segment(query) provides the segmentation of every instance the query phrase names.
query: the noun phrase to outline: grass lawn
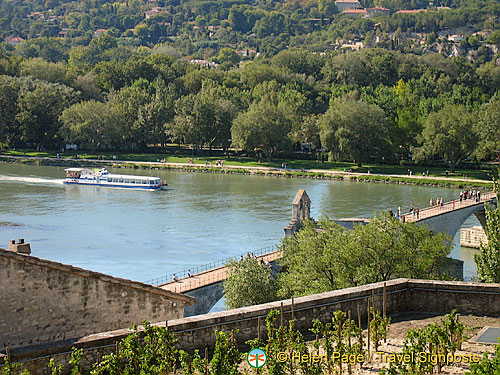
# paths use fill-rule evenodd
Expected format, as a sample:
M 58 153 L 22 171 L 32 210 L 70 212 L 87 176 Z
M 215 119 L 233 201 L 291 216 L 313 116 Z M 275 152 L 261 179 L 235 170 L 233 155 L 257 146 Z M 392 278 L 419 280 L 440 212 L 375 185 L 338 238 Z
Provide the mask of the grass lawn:
M 216 159 L 223 159 L 225 165 L 230 165 L 244 167 L 248 166 L 281 168 L 282 164 L 286 163 L 289 169 L 318 169 L 336 171 L 352 170 L 352 172 L 365 173 L 370 169 L 373 174 L 391 174 L 395 175 L 408 176 L 408 169 L 411 169 L 413 174 L 420 176 L 428 170 L 431 177 L 462 177 L 465 172 L 468 178 L 487 180 L 491 181 L 491 175 L 496 175 L 496 173 L 488 170 L 472 169 L 458 169 L 453 173 L 446 174 L 446 168 L 411 166 L 366 164 L 361 167 L 357 167 L 355 163 L 341 162 L 318 162 L 314 160 L 274 159 L 270 162 L 262 160 L 260 164 L 257 159 L 252 157 L 220 156 L 215 156 L 211 157 L 205 156 L 199 158 L 193 157 L 193 163 L 204 165 L 208 159 L 214 163 Z M 140 162 L 156 162 L 163 159 L 169 163 L 188 163 L 192 156 L 186 155 L 156 154 L 144 153 L 121 153 L 103 152 L 98 155 L 104 155 L 106 160 L 112 160 L 113 156 L 116 156 L 117 160 Z M 35 157 L 56 157 L 58 151 L 8 150 L 0 153 L 4 155 Z M 78 154 L 81 159 L 98 159 L 97 154 L 81 154 L 74 151 L 60 153 L 60 158 L 73 158 Z

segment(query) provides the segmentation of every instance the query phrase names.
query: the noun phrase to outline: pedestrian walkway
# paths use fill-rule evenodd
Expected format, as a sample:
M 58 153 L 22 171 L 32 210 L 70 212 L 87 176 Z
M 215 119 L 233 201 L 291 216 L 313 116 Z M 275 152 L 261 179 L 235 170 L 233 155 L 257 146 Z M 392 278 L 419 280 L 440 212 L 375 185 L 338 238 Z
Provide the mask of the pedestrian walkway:
M 187 277 L 179 278 L 178 281 L 171 281 L 158 285 L 160 288 L 174 292 L 181 293 L 187 292 L 225 280 L 227 277 L 227 267 L 221 266 L 201 273 L 194 274 L 192 277 Z M 271 252 L 256 256 L 256 260 L 263 263 L 272 262 L 282 257 L 282 252 L 278 250 L 275 250 Z
M 480 201 L 474 198 L 464 199 L 461 201 L 458 200 L 444 203 L 443 204 L 425 208 L 420 210 L 418 216 L 413 213 L 409 213 L 402 215 L 401 220 L 407 222 L 416 222 L 446 213 L 477 205 L 483 204 L 486 202 L 490 202 L 496 198 L 496 194 L 493 192 L 489 192 L 481 195 Z

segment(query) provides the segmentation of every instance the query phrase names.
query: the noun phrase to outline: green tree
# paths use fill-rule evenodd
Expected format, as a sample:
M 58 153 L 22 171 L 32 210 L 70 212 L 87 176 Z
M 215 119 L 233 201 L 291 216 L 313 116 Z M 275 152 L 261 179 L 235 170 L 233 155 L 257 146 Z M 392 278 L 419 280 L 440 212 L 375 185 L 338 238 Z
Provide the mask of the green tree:
M 16 119 L 18 107 L 18 97 L 20 89 L 20 80 L 11 77 L 0 75 L 0 147 L 7 146 L 15 146 L 18 141 L 19 143 L 21 136 L 21 130 Z
M 323 56 L 301 49 L 290 48 L 282 51 L 272 58 L 271 63 L 281 68 L 286 68 L 295 73 L 300 74 L 305 74 L 309 76 L 313 76 L 317 78 L 321 78 L 321 69 L 324 63 L 324 59 Z
M 102 93 L 98 86 L 97 77 L 94 72 L 88 72 L 88 73 L 76 77 L 73 86 L 76 90 L 81 91 L 82 99 L 87 100 L 93 99 L 98 100 L 102 99 Z
M 22 62 L 19 67 L 19 72 L 21 76 L 31 76 L 34 78 L 42 80 L 53 83 L 65 84 L 69 83 L 66 77 L 66 66 L 61 63 L 54 63 L 48 62 L 40 58 L 32 58 L 34 59 L 29 59 Z
M 320 120 L 321 134 L 321 141 L 324 147 L 328 149 L 332 158 L 337 158 L 354 161 L 360 166 L 374 156 L 376 157 L 382 153 L 386 143 L 385 141 L 387 134 L 387 121 L 384 112 L 377 105 L 349 99 L 345 100 L 340 99 L 332 103 L 330 107 Z
M 77 93 L 72 89 L 62 85 L 46 83 L 38 81 L 33 86 L 27 85 L 20 92 L 18 103 L 18 112 L 16 116 L 21 126 L 24 141 L 33 143 L 43 148 L 51 147 L 58 141 L 57 136 L 60 126 L 59 117 L 64 109 L 74 103 L 77 98 Z
M 229 277 L 224 282 L 224 295 L 226 300 L 226 304 L 229 309 L 236 308 L 269 302 L 276 299 L 276 292 L 275 281 L 271 273 L 271 269 L 254 258 L 247 257 L 239 261 L 233 260 L 229 261 L 226 265 Z
M 331 0 L 318 0 L 318 9 L 322 15 L 323 16 L 331 17 L 333 15 L 337 13 L 338 13 L 338 9 L 336 5 L 335 6 L 335 1 Z
M 174 95 L 173 90 L 169 89 L 160 77 L 152 84 L 154 92 L 150 97 L 150 100 L 139 109 L 138 118 L 133 127 L 134 134 L 138 142 L 143 144 L 154 143 L 155 154 L 156 153 L 158 144 L 164 145 L 166 142 L 168 123 L 171 122 L 174 116 Z
M 252 27 L 248 22 L 245 12 L 242 7 L 237 5 L 233 5 L 229 12 L 228 19 L 233 30 L 241 32 L 248 32 Z
M 500 48 L 500 30 L 496 30 L 491 33 L 491 34 L 488 38 L 488 42 L 495 44 L 498 47 L 496 48 Z
M 176 112 L 171 131 L 174 138 L 183 142 L 196 145 L 199 150 L 206 144 L 211 152 L 213 145 L 220 145 L 226 148 L 230 137 L 230 131 L 232 120 L 235 116 L 236 112 L 236 107 L 226 98 L 222 96 L 220 88 L 209 81 L 205 81 L 200 92 L 182 97 L 176 102 Z
M 311 115 L 303 117 L 302 121 L 295 122 L 291 135 L 293 141 L 295 142 L 306 143 L 308 147 L 308 151 L 310 152 L 320 147 L 320 131 L 318 119 L 318 115 Z
M 324 219 L 319 222 L 320 232 L 313 223 L 309 222 L 294 236 L 287 237 L 282 240 L 283 259 L 279 262 L 288 270 L 278 276 L 278 296 L 286 298 L 328 291 L 348 287 L 383 281 L 398 277 L 419 278 L 441 278 L 440 272 L 451 249 L 452 239 L 443 233 L 435 235 L 428 228 L 410 223 L 403 223 L 386 215 L 378 215 L 366 225 L 358 225 L 352 230 L 347 230 L 328 220 Z
M 500 206 L 493 209 L 485 203 L 486 219 L 486 225 L 485 229 L 488 240 L 487 244 L 481 244 L 480 251 L 479 253 L 474 255 L 474 259 L 477 265 L 477 271 L 478 279 L 483 282 L 497 283 L 500 282 Z M 500 196 L 500 180 L 496 180 L 494 184 L 497 197 Z
M 108 146 L 114 142 L 118 137 L 118 131 L 119 116 L 109 104 L 91 100 L 75 104 L 63 111 L 60 118 L 63 125 L 60 132 L 64 139 L 70 143 L 77 143 L 84 148 L 89 147 L 92 152 L 102 146 Z
M 233 145 L 238 148 L 246 150 L 254 150 L 258 149 L 262 150 L 269 160 L 272 160 L 273 155 L 278 151 L 286 147 L 289 143 L 289 133 L 291 129 L 291 125 L 287 118 L 286 109 L 289 107 L 279 103 L 276 96 L 272 93 L 264 96 L 260 101 L 252 103 L 247 111 L 241 113 L 235 118 L 231 130 Z
M 234 49 L 230 48 L 222 48 L 214 59 L 214 61 L 219 62 L 217 63 L 223 64 L 225 63 L 231 65 L 229 66 L 234 66 L 238 64 L 240 60 L 240 56 L 238 54 Z
M 479 147 L 475 148 L 479 157 L 484 158 L 494 156 L 500 161 L 500 99 L 496 98 L 488 103 L 482 105 L 479 115 L 479 120 L 477 123 L 476 131 L 479 137 Z
M 439 156 L 443 158 L 448 164 L 451 171 L 454 171 L 457 164 L 465 158 L 471 155 L 477 142 L 477 138 L 474 129 L 474 115 L 461 105 L 449 104 L 437 112 L 431 113 L 426 120 L 422 134 L 423 146 L 414 149 L 414 160 L 418 162 L 432 157 Z
M 120 125 L 120 137 L 115 141 L 122 146 L 136 146 L 140 143 L 143 143 L 141 137 L 136 135 L 134 125 L 138 119 L 139 111 L 148 103 L 150 98 L 148 92 L 150 84 L 145 80 L 137 80 L 132 86 L 128 86 L 123 88 L 115 94 L 110 95 L 110 103 L 114 110 L 119 113 L 121 118 Z

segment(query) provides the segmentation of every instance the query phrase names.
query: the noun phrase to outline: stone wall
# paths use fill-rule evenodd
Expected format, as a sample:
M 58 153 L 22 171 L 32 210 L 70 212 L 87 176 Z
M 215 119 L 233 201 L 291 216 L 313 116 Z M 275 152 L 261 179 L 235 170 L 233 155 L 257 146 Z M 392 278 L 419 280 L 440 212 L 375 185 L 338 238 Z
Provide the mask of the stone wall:
M 464 314 L 473 314 L 483 316 L 500 316 L 500 284 L 494 284 L 448 281 L 416 280 L 409 280 L 408 285 L 408 302 L 407 311 L 414 311 L 438 313 L 448 313 L 453 309 Z
M 366 322 L 367 298 L 375 295 L 377 308 L 381 309 L 384 283 L 376 283 L 362 286 L 297 298 L 294 301 L 292 314 L 292 300 L 287 300 L 186 318 L 168 321 L 169 329 L 175 332 L 179 340 L 178 346 L 186 350 L 213 348 L 215 330 L 227 330 L 238 329 L 237 340 L 241 345 L 248 339 L 257 337 L 259 325 L 261 330 L 261 337 L 265 337 L 265 317 L 271 309 L 280 309 L 283 302 L 285 325 L 292 316 L 296 319 L 296 325 L 302 332 L 307 333 L 312 324 L 312 320 L 317 318 L 323 321 L 330 321 L 335 310 L 351 311 L 353 318 L 357 318 L 357 305 L 361 308 L 363 321 Z M 459 313 L 475 314 L 483 316 L 500 316 L 500 284 L 484 284 L 476 283 L 398 279 L 386 282 L 387 302 L 387 314 L 395 316 L 405 312 L 426 312 L 443 314 L 448 313 L 453 309 L 457 309 Z M 48 347 L 39 347 L 37 351 L 11 354 L 14 361 L 23 361 L 23 367 L 30 369 L 33 375 L 44 374 L 49 358 L 53 356 L 63 363 L 67 363 L 70 357 L 71 344 Z M 71 345 L 85 349 L 86 364 L 95 362 L 98 357 L 113 350 L 116 342 L 124 338 L 130 332 L 125 329 L 100 333 L 83 337 Z M 165 326 L 164 322 L 157 325 Z
M 476 226 L 471 228 L 460 228 L 460 245 L 464 247 L 476 248 L 480 248 L 481 243 L 486 244 L 487 242 L 487 236 L 482 226 Z
M 194 298 L 167 291 L 148 285 L 118 278 L 6 250 L 0 248 L 0 349 L 24 347 L 41 343 L 68 340 L 72 341 L 88 334 L 129 327 L 133 324 L 147 320 L 156 322 L 183 317 L 184 304 L 194 304 Z

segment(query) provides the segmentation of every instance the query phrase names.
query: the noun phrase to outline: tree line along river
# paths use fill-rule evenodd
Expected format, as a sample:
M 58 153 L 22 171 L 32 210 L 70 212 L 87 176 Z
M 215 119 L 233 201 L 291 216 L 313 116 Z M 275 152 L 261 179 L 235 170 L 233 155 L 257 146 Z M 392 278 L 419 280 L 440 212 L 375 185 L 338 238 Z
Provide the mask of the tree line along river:
M 64 168 L 15 164 L 0 164 L 0 247 L 7 247 L 10 239 L 22 238 L 31 243 L 32 255 L 133 280 L 143 281 L 185 269 L 253 251 L 278 243 L 283 236 L 283 227 L 289 222 L 291 215 L 291 203 L 298 189 L 305 189 L 312 200 L 311 215 L 316 219 L 324 215 L 332 218 L 355 217 L 368 218 L 383 210 L 396 209 L 400 204 L 406 213 L 411 203 L 420 208 L 428 206 L 430 199 L 442 198 L 446 201 L 458 197 L 459 190 L 447 188 L 305 179 L 189 172 L 109 169 L 113 173 L 159 176 L 169 184 L 166 191 L 146 191 L 100 187 L 63 185 Z M 473 255 L 476 250 L 459 247 L 459 232 L 451 256 L 465 261 L 464 276 L 468 280 L 476 274 Z M 467 220 L 464 226 L 480 225 L 474 216 Z

